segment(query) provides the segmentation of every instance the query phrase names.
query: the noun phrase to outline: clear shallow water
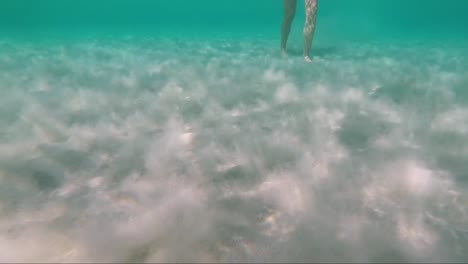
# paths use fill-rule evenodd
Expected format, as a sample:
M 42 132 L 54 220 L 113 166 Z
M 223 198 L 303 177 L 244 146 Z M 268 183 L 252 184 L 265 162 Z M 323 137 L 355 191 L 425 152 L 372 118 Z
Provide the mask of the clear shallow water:
M 380 38 L 358 33 L 327 36 L 327 29 L 333 30 L 330 17 L 341 14 L 323 1 L 323 23 L 314 46 L 314 63 L 306 64 L 301 60 L 300 17 L 290 43 L 291 55 L 286 59 L 279 58 L 277 29 L 260 23 L 252 27 L 232 23 L 241 10 L 252 14 L 267 2 L 246 9 L 232 8 L 225 20 L 226 30 L 221 33 L 214 24 L 182 29 L 171 16 L 172 3 L 155 1 L 166 9 L 159 25 L 166 28 L 131 31 L 123 11 L 116 8 L 114 22 L 128 27 L 103 26 L 97 15 L 89 17 L 88 26 L 80 25 L 80 16 L 66 25 L 58 2 L 50 2 L 49 13 L 58 16 L 61 23 L 43 22 L 43 27 L 33 28 L 13 23 L 15 15 L 8 16 L 10 27 L 0 42 L 0 218 L 0 262 L 38 261 L 173 262 L 280 262 L 348 261 L 397 262 L 466 262 L 468 239 L 468 201 L 467 178 L 468 141 L 467 50 L 462 29 L 439 25 L 439 39 L 423 33 L 433 23 L 429 20 L 384 37 L 385 23 L 378 23 Z M 367 2 L 366 9 L 376 11 L 381 6 Z M 87 3 L 75 12 L 79 14 L 92 7 Z M 29 16 L 31 25 L 41 24 Z

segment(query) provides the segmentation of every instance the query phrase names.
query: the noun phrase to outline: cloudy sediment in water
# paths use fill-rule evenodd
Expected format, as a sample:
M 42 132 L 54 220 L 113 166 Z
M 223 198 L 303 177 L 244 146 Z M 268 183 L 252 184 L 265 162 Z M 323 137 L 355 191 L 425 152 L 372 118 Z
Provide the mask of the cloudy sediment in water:
M 0 44 L 0 262 L 308 262 L 327 261 L 380 262 L 463 262 L 467 260 L 468 230 L 468 91 L 468 48 L 460 42 L 401 40 L 379 42 L 346 40 L 335 42 L 324 37 L 325 23 L 316 42 L 313 63 L 305 65 L 301 56 L 300 29 L 292 35 L 291 56 L 282 59 L 278 53 L 278 41 L 273 34 L 263 38 L 229 37 L 192 37 L 168 33 L 134 37 L 124 34 L 120 37 L 100 38 L 99 34 L 73 40 L 57 37 L 42 43 L 24 36 L 2 37 Z

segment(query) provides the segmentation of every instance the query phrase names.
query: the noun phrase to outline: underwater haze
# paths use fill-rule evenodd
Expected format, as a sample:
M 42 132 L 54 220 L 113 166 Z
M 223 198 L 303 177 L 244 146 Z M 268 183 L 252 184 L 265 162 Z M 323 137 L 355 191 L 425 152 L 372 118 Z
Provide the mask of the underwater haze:
M 309 65 L 302 57 L 304 2 L 300 0 L 288 45 L 289 57 L 279 56 L 282 0 L 40 0 L 1 0 L 0 13 L 0 262 L 431 262 L 468 262 L 468 41 L 468 0 L 319 0 L 317 26 Z

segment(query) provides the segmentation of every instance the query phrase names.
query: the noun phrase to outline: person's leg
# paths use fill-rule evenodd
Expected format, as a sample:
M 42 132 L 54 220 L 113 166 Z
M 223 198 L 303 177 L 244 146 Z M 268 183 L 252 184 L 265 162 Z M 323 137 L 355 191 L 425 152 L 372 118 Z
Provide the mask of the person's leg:
M 292 23 L 295 15 L 297 3 L 297 0 L 283 0 L 284 15 L 282 23 L 281 34 L 281 50 L 285 55 L 286 51 L 286 46 L 288 39 Z
M 310 57 L 309 57 L 312 44 L 313 37 L 315 32 L 316 23 L 317 5 L 318 0 L 305 0 L 306 22 L 305 20 L 304 31 L 304 56 L 305 60 L 309 62 L 311 61 Z

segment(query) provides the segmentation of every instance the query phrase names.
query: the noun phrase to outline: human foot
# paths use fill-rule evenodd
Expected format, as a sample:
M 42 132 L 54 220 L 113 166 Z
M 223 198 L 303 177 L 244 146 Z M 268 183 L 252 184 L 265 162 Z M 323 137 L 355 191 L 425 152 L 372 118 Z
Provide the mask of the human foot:
M 281 56 L 283 57 L 287 57 L 287 53 L 286 49 L 282 48 L 281 51 Z

